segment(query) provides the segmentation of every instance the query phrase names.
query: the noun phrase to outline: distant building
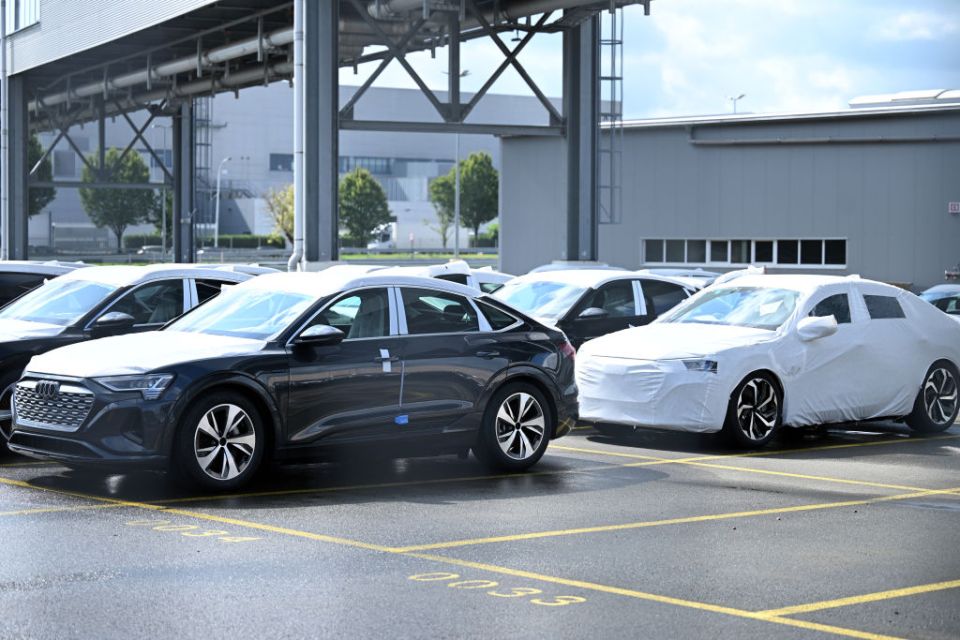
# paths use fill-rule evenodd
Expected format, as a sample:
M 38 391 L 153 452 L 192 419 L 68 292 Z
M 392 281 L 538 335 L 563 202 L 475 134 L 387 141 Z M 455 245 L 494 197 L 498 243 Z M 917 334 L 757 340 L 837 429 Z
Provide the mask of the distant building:
M 833 113 L 712 116 L 642 120 L 624 123 L 622 153 L 622 205 L 614 217 L 599 224 L 599 260 L 627 267 L 700 267 L 723 270 L 761 263 L 778 272 L 815 271 L 819 273 L 851 274 L 920 287 L 943 281 L 944 270 L 960 262 L 960 105 L 939 99 L 931 104 L 898 106 L 894 103 Z M 551 187 L 566 177 L 561 140 L 514 136 L 503 140 L 502 161 L 501 259 L 503 269 L 517 274 L 565 255 L 565 192 Z

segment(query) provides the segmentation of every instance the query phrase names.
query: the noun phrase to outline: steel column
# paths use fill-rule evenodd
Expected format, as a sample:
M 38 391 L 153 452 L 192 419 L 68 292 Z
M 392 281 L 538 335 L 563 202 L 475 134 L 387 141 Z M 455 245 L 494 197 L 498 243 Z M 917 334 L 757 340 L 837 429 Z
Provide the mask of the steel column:
M 173 207 L 173 254 L 175 262 L 191 263 L 195 261 L 193 225 L 195 210 L 195 162 L 194 123 L 192 101 L 186 101 L 180 105 L 178 113 L 172 117 L 172 147 L 174 180 L 173 189 L 174 198 Z
M 6 193 L 8 212 L 5 228 L 0 231 L 6 237 L 7 257 L 11 259 L 23 259 L 27 258 L 29 205 L 27 175 L 28 177 L 27 150 L 29 137 L 25 85 L 25 78 L 21 75 L 8 77 L 7 82 L 7 95 L 1 97 L 6 101 L 7 113 L 7 139 L 6 156 L 0 159 L 6 166 L 5 178 L 7 182 L 0 186 Z
M 596 16 L 564 33 L 563 47 L 564 77 L 563 102 L 566 123 L 567 165 L 567 243 L 566 260 L 598 260 L 597 232 L 598 224 L 598 200 L 597 196 L 598 174 L 599 103 L 599 17 Z

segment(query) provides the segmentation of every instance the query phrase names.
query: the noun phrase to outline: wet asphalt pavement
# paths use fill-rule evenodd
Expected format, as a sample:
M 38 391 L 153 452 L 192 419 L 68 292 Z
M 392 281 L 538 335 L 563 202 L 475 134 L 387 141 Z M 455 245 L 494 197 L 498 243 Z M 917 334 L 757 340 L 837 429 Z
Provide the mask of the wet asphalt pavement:
M 154 474 L 97 477 L 3 453 L 0 457 L 0 638 L 244 638 L 248 637 L 531 638 L 687 638 L 960 637 L 960 426 L 936 437 L 920 438 L 891 423 L 778 441 L 769 449 L 746 455 L 725 447 L 717 437 L 650 432 L 608 438 L 586 428 L 554 443 L 530 474 L 496 476 L 473 461 L 453 457 L 292 467 L 272 470 L 238 495 L 190 495 Z

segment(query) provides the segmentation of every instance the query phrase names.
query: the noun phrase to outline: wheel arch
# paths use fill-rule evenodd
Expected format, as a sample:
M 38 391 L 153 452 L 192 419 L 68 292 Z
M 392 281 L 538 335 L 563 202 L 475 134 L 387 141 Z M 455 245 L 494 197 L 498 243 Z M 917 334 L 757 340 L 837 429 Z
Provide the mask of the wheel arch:
M 491 396 L 506 385 L 514 383 L 526 383 L 536 388 L 544 397 L 547 402 L 553 424 L 551 432 L 550 439 L 555 437 L 556 430 L 559 425 L 559 410 L 555 393 L 547 382 L 540 378 L 545 377 L 545 374 L 536 372 L 536 369 L 532 371 L 525 369 L 511 373 L 509 371 L 507 376 L 501 383 L 496 385 L 492 390 Z
M 752 370 L 740 377 L 730 392 L 728 398 L 731 402 L 736 391 L 743 382 L 748 378 L 757 374 L 764 374 L 768 376 L 773 380 L 780 395 L 781 401 L 781 421 L 785 423 L 787 412 L 788 399 L 783 381 L 779 375 L 769 368 L 761 367 Z

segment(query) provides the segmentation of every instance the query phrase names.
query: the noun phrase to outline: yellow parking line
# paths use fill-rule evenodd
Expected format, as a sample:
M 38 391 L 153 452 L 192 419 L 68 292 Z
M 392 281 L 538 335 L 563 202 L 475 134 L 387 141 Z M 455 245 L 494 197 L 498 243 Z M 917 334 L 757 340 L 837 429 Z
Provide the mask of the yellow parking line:
M 793 615 L 874 602 L 952 589 L 960 588 L 960 580 L 952 580 L 943 582 L 885 591 L 861 595 L 787 607 L 759 612 L 761 615 L 778 616 L 784 616 Z
M 115 508 L 128 505 L 110 504 L 99 504 L 95 505 L 86 505 L 66 507 L 42 507 L 19 510 L 12 511 L 0 512 L 0 517 L 11 516 L 17 516 L 52 513 L 62 513 L 89 510 Z
M 538 573 L 442 556 L 416 553 L 409 553 L 407 555 L 425 560 L 541 582 L 545 582 L 585 590 L 632 598 L 736 617 L 789 626 L 843 636 L 868 640 L 893 640 L 893 637 L 834 626 L 749 611 L 735 608 L 666 596 L 586 581 L 563 578 Z
M 743 610 L 734 608 L 648 593 L 583 581 L 562 578 L 480 563 L 475 563 L 448 557 L 407 552 L 403 549 L 383 546 L 345 538 L 314 533 L 233 518 L 227 518 L 199 512 L 172 508 L 146 503 L 113 499 L 104 497 L 35 486 L 25 482 L 0 477 L 1 484 L 73 496 L 111 505 L 137 508 L 159 513 L 216 522 L 229 525 L 344 546 L 417 558 L 450 565 L 468 567 L 480 570 L 545 582 L 570 586 L 582 589 L 629 597 L 715 613 L 867 640 L 898 640 L 889 636 L 867 633 L 855 630 Z
M 903 500 L 933 495 L 950 494 L 959 489 L 923 490 L 902 494 L 863 499 L 754 510 L 626 523 L 544 531 L 441 542 L 397 548 L 398 552 L 413 552 L 538 539 L 639 529 L 662 526 L 708 522 L 751 517 L 823 510 Z

